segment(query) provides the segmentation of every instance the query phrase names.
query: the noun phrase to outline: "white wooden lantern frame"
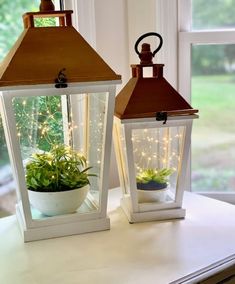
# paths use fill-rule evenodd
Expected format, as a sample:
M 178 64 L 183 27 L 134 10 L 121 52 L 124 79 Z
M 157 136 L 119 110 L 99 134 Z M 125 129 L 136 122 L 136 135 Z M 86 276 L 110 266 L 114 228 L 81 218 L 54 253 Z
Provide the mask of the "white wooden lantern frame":
M 162 121 L 158 121 L 154 118 L 126 119 L 121 120 L 115 117 L 114 130 L 114 143 L 118 167 L 119 177 L 123 194 L 121 201 L 121 205 L 130 223 L 158 220 L 181 218 L 185 218 L 185 209 L 182 208 L 183 194 L 186 184 L 184 174 L 187 170 L 191 136 L 192 122 L 193 119 L 199 117 L 196 115 L 191 115 L 187 116 L 181 116 L 169 117 L 164 125 Z M 147 203 L 139 203 L 138 200 L 134 159 L 132 137 L 132 130 L 137 129 L 172 127 L 176 127 L 178 126 L 184 126 L 185 128 L 183 142 L 181 152 L 181 166 L 178 172 L 178 176 L 176 188 L 175 198 L 172 202 L 154 203 L 155 202 Z M 120 127 L 123 127 L 124 135 L 124 143 L 126 150 L 126 162 L 127 166 L 125 169 L 125 165 L 121 143 Z M 127 182 L 125 176 L 130 180 Z
M 109 173 L 112 132 L 114 103 L 115 99 L 115 92 L 117 80 L 111 81 L 84 83 L 70 83 L 66 89 L 56 89 L 53 85 L 48 85 L 9 87 L 3 87 L 0 89 L 1 107 L 1 111 L 6 139 L 14 177 L 16 182 L 17 192 L 17 198 L 16 213 L 21 229 L 23 233 L 24 241 L 29 241 L 49 238 L 83 233 L 110 229 L 110 221 L 107 216 L 108 174 Z M 103 149 L 101 165 L 100 188 L 100 197 L 98 207 L 93 201 L 90 194 L 85 201 L 87 207 L 92 207 L 93 211 L 82 213 L 80 212 L 76 213 L 50 217 L 46 217 L 42 219 L 34 219 L 31 211 L 25 179 L 25 174 L 21 154 L 20 145 L 18 141 L 16 123 L 12 102 L 12 98 L 19 97 L 48 96 L 61 96 L 66 94 L 70 95 L 73 102 L 73 95 L 79 94 L 100 93 L 103 92 L 107 93 L 106 111 L 105 115 L 104 126 Z

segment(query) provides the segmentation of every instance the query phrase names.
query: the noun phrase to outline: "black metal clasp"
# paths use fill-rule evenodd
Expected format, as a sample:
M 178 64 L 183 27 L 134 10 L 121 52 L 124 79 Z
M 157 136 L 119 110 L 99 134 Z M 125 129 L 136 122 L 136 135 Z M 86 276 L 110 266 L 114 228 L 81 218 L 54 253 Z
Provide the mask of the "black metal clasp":
M 60 70 L 56 79 L 55 80 L 55 88 L 67 88 L 68 86 L 66 82 L 67 82 L 67 78 L 64 72 L 65 72 L 66 69 L 64 68 Z
M 166 124 L 167 120 L 167 112 L 157 112 L 156 115 L 156 120 L 159 121 L 163 121 L 163 124 Z

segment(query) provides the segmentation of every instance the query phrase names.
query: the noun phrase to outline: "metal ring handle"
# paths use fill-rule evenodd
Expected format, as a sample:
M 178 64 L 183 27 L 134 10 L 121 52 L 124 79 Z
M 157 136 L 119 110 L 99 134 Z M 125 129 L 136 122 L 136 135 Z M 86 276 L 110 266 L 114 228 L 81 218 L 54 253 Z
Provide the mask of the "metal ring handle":
M 159 34 L 155 32 L 149 32 L 145 34 L 144 34 L 138 38 L 136 42 L 134 47 L 135 49 L 135 51 L 138 55 L 139 57 L 140 53 L 138 50 L 138 46 L 141 41 L 145 38 L 150 36 L 154 36 L 158 37 L 160 41 L 158 46 L 152 53 L 153 58 L 157 52 L 161 49 L 163 42 L 162 36 Z

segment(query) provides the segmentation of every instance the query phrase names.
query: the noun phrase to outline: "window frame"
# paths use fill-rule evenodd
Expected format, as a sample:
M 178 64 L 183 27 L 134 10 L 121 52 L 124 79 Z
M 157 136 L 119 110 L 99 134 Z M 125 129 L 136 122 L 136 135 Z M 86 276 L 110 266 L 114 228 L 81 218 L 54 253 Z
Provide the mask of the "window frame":
M 188 12 L 191 11 L 191 1 L 185 0 L 178 0 L 178 20 L 178 87 L 179 91 L 186 100 L 190 102 L 191 100 L 191 51 L 192 45 L 199 44 L 212 44 L 216 45 L 223 44 L 235 44 L 235 29 L 203 30 L 196 31 L 191 29 L 191 13 Z M 235 204 L 235 192 L 198 192 L 199 194 Z M 191 158 L 190 160 L 190 168 L 186 176 L 186 182 L 191 192 Z

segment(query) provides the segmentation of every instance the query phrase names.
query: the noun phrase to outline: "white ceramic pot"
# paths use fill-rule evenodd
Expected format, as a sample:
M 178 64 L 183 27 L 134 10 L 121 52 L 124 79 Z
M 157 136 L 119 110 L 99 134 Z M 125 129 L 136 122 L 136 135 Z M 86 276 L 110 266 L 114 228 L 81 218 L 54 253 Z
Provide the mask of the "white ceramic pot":
M 55 192 L 40 192 L 28 190 L 29 199 L 30 203 L 33 207 L 37 209 L 43 214 L 49 216 L 53 216 L 73 213 L 81 206 L 85 199 L 87 195 L 89 189 L 89 185 L 76 189 L 67 191 Z
M 162 189 L 154 190 L 137 190 L 138 194 L 138 201 L 141 203 L 161 202 L 165 202 L 167 197 L 167 193 L 168 189 L 166 188 Z

